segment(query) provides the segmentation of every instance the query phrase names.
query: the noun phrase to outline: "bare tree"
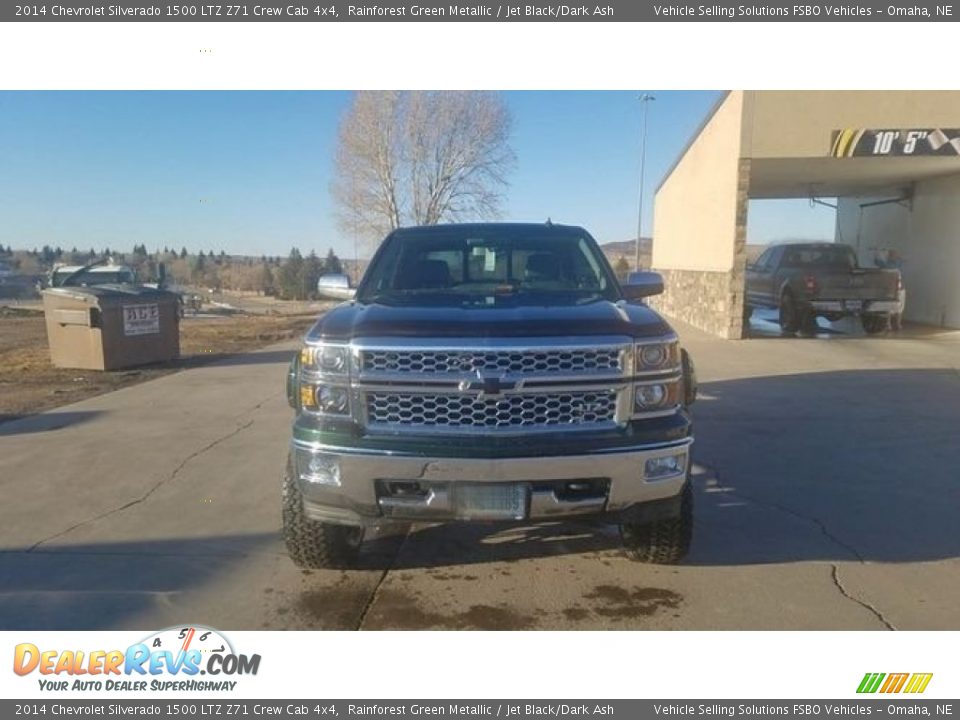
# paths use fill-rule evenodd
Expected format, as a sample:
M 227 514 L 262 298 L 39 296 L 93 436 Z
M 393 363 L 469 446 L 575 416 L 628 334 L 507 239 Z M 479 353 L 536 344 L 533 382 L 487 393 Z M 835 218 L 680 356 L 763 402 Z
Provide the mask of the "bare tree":
M 340 209 L 340 221 L 346 230 L 380 238 L 388 231 L 405 224 L 435 224 L 440 222 L 492 218 L 497 216 L 515 156 L 509 144 L 511 117 L 499 94 L 472 91 L 468 92 L 359 92 L 341 125 L 336 161 L 336 177 L 332 190 Z

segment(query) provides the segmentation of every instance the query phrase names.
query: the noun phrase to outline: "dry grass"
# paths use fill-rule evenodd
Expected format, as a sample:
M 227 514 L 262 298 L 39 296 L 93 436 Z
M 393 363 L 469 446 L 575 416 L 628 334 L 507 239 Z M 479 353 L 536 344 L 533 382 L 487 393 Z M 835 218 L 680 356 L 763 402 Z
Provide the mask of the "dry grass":
M 301 336 L 317 318 L 315 314 L 256 316 L 240 315 L 211 319 L 187 319 L 181 322 L 181 359 L 175 362 L 121 371 L 105 372 L 53 368 L 50 362 L 43 315 L 39 312 L 0 308 L 0 421 L 56 407 L 151 379 L 228 355 L 254 349 Z

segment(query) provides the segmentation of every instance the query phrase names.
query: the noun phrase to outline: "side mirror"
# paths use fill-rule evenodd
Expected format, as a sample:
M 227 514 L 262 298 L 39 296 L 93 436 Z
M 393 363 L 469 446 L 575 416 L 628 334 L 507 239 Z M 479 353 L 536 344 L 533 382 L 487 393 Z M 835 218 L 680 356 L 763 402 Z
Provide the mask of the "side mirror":
M 632 300 L 639 299 L 655 295 L 662 294 L 664 290 L 664 283 L 662 275 L 656 272 L 648 271 L 639 271 L 630 273 L 625 284 L 622 287 L 624 295 L 628 300 Z
M 347 300 L 354 299 L 357 289 L 350 287 L 349 277 L 345 274 L 327 274 L 320 277 L 317 283 L 317 291 L 319 295 L 334 299 Z

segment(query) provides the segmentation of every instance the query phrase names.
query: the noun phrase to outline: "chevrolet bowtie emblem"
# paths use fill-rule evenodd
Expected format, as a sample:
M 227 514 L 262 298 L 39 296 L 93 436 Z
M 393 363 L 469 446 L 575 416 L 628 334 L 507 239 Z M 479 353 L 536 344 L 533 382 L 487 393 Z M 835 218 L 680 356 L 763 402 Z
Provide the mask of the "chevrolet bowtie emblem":
M 519 389 L 521 383 L 518 381 L 512 381 L 506 380 L 504 375 L 495 375 L 482 371 L 477 371 L 477 379 L 466 379 L 461 382 L 459 386 L 460 391 L 465 392 L 473 391 L 478 393 L 478 397 L 485 398 L 492 398 L 502 397 L 506 391 Z

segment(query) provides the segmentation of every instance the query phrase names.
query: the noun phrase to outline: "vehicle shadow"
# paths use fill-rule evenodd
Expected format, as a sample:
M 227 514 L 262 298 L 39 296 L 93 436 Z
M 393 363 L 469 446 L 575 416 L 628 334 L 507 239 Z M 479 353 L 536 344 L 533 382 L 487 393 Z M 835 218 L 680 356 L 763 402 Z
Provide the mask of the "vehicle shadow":
M 87 422 L 103 414 L 103 411 L 65 411 L 63 412 L 50 412 L 34 415 L 12 415 L 0 414 L 0 437 L 7 436 L 53 431 Z
M 706 474 L 698 485 L 694 547 L 687 563 L 699 565 L 730 565 L 816 561 L 917 562 L 960 557 L 960 533 L 956 533 L 956 511 L 960 504 L 960 485 L 957 481 L 960 452 L 955 433 L 960 424 L 960 377 L 954 369 L 864 370 L 750 378 L 702 384 L 704 399 L 695 406 L 697 433 L 695 459 L 706 467 Z
M 402 541 L 393 536 L 381 537 L 365 542 L 359 565 L 363 569 L 393 570 L 439 568 L 478 564 L 512 562 L 525 559 L 586 554 L 621 550 L 618 528 L 612 525 L 584 520 L 579 522 L 525 522 L 453 523 L 414 526 Z
M 223 366 L 257 365 L 270 364 L 288 364 L 296 353 L 296 349 L 258 351 L 232 354 L 228 353 L 200 353 L 182 358 L 178 361 L 182 367 L 193 367 L 210 365 Z
M 251 554 L 281 550 L 276 533 L 248 533 L 207 538 L 191 538 L 134 542 L 110 542 L 44 547 L 35 550 L 17 549 L 0 549 L 0 630 L 27 629 L 94 629 L 126 626 L 129 619 L 150 611 L 161 612 L 180 594 L 213 582 L 248 561 Z M 204 622 L 216 627 L 216 617 L 201 618 L 191 617 L 189 622 Z

